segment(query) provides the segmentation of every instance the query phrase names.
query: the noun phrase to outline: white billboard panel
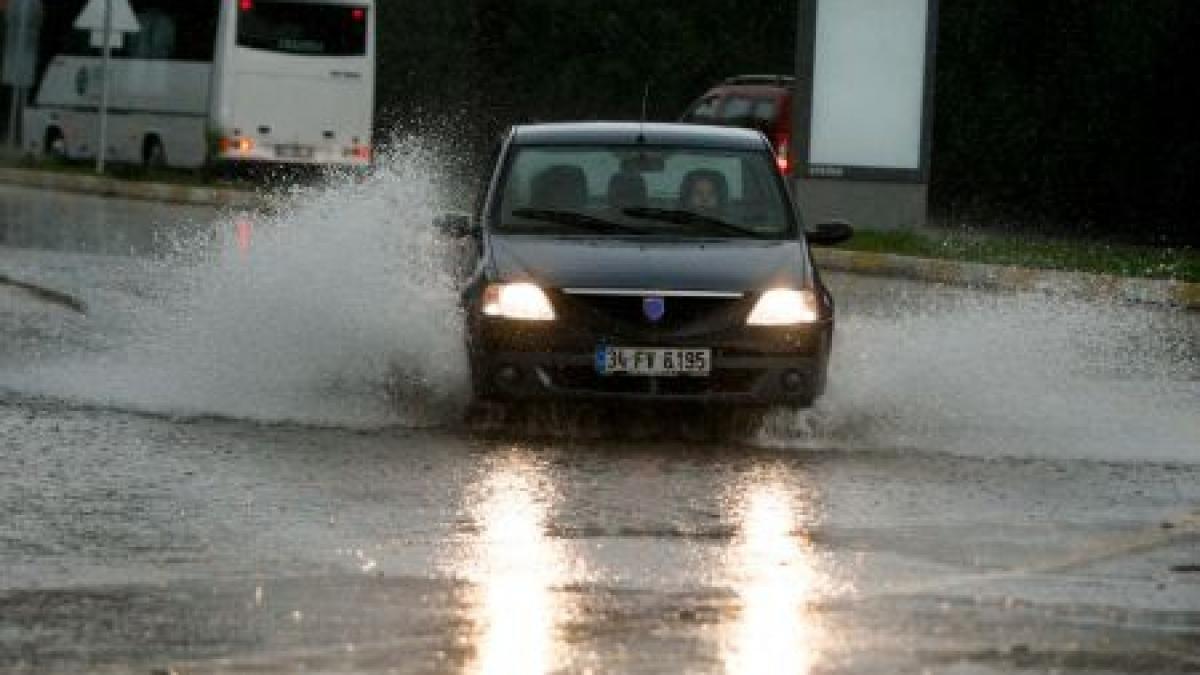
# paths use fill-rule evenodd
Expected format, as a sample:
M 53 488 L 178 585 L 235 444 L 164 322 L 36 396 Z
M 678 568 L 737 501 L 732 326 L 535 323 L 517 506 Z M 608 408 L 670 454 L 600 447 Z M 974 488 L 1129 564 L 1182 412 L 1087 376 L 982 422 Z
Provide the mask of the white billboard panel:
M 821 167 L 865 167 L 887 169 L 916 170 L 922 169 L 925 86 L 929 0 L 823 0 L 817 3 L 813 69 L 809 162 L 814 174 L 821 174 Z

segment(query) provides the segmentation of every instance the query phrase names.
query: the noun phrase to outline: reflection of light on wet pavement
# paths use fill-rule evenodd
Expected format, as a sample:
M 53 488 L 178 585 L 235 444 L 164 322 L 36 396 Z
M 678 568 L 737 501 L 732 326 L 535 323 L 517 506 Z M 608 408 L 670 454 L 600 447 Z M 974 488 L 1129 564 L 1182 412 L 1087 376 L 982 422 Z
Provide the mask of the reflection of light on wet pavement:
M 789 493 L 780 484 L 750 482 L 738 496 L 738 532 L 727 560 L 730 576 L 740 607 L 735 623 L 726 634 L 723 646 L 723 656 L 727 672 L 740 675 L 809 673 L 815 664 L 819 629 L 809 605 L 823 580 L 815 567 L 816 559 L 803 534 L 798 532 L 795 505 Z
M 239 252 L 245 253 L 250 249 L 253 233 L 253 226 L 250 220 L 246 218 L 238 218 L 235 227 L 235 236 Z
M 477 631 L 473 637 L 476 659 L 473 672 L 537 674 L 555 669 L 560 657 L 557 631 L 564 609 L 554 595 L 554 586 L 563 583 L 567 571 L 562 549 L 545 532 L 550 500 L 541 468 L 526 458 L 518 455 L 494 465 L 478 486 L 476 499 L 470 507 L 470 513 L 478 526 L 478 535 L 464 564 L 469 578 L 477 585 L 478 595 L 471 619 Z

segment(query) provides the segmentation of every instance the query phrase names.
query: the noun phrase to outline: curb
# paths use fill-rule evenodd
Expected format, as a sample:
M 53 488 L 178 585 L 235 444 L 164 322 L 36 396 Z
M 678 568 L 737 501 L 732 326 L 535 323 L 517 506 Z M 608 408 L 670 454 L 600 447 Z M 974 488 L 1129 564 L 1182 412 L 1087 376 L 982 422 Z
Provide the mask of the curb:
M 1038 292 L 1054 295 L 1063 295 L 1090 300 L 1110 300 L 1171 306 L 1195 311 L 1200 309 L 1200 283 L 1126 277 L 1098 274 L 913 257 L 882 253 L 813 248 L 812 255 L 819 266 L 827 269 L 866 275 L 893 277 L 1015 292 Z
M 818 264 L 827 269 L 867 275 L 892 277 L 1017 292 L 1038 292 L 1095 300 L 1111 300 L 1179 307 L 1190 310 L 1200 310 L 1200 283 L 1126 277 L 1120 276 L 913 257 L 882 253 L 813 248 L 812 255 Z M 186 186 L 162 183 L 125 181 L 106 177 L 66 174 L 37 170 L 0 168 L 0 183 L 35 188 L 142 200 L 253 209 L 262 207 L 266 201 L 262 195 L 239 189 Z
M 112 197 L 186 204 L 221 206 L 244 208 L 256 208 L 264 204 L 262 197 L 252 192 L 237 189 L 190 186 L 153 182 L 135 182 L 116 179 L 110 177 L 79 175 L 24 169 L 0 168 L 0 183 L 18 186 Z
M 33 283 L 16 279 L 0 273 L 0 286 L 8 286 L 22 290 L 41 300 L 62 306 L 81 314 L 87 314 L 87 306 L 85 302 L 69 294 Z

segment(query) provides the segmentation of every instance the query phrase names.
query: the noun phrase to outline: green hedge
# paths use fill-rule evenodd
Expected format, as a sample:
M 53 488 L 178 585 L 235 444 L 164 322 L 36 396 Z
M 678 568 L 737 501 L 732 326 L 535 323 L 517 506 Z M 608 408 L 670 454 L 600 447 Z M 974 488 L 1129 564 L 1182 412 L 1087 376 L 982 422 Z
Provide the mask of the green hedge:
M 944 221 L 966 220 L 1133 238 L 1197 242 L 1195 173 L 1200 157 L 1193 112 L 1182 104 L 1194 85 L 1200 5 L 1192 0 L 941 0 L 932 189 L 933 212 Z M 502 128 L 515 121 L 582 118 L 636 119 L 646 83 L 650 85 L 649 115 L 653 119 L 673 119 L 709 84 L 731 74 L 793 70 L 796 0 L 455 0 L 406 0 L 380 3 L 380 110 L 384 123 L 420 133 L 443 131 L 470 156 L 478 156 Z

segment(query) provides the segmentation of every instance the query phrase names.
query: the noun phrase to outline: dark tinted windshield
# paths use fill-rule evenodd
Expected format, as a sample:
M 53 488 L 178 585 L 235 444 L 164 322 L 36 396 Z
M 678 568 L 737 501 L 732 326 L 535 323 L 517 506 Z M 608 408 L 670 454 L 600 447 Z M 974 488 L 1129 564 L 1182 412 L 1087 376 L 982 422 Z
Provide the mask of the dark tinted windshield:
M 367 10 L 365 6 L 317 4 L 304 2 L 286 2 L 266 0 L 238 0 L 239 13 L 237 42 L 239 46 L 293 54 L 336 56 L 359 56 L 367 54 Z
M 533 146 L 518 149 L 508 163 L 496 231 L 563 234 L 611 234 L 623 236 L 665 236 L 787 238 L 795 233 L 794 218 L 768 152 L 678 148 L 643 148 L 627 146 Z

